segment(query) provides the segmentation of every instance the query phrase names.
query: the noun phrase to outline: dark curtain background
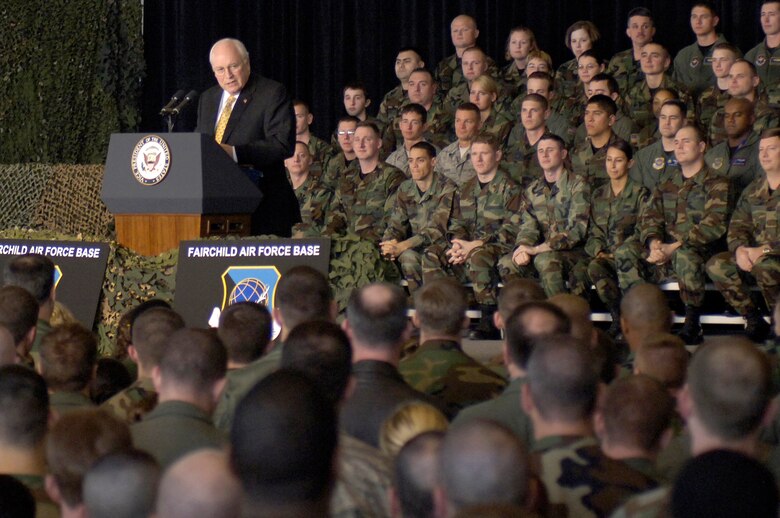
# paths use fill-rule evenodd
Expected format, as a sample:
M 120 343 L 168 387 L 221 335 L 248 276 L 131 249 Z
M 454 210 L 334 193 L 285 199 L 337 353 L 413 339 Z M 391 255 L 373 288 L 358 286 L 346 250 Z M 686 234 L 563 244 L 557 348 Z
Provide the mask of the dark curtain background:
M 633 7 L 646 6 L 654 13 L 657 29 L 656 38 L 674 53 L 695 40 L 689 24 L 690 2 L 667 0 L 646 1 L 508 0 L 183 0 L 146 0 L 144 16 L 147 74 L 144 87 L 142 130 L 159 131 L 164 127 L 157 113 L 172 93 L 181 88 L 203 90 L 215 84 L 208 61 L 208 52 L 213 42 L 223 37 L 241 38 L 249 50 L 253 71 L 284 83 L 292 96 L 308 101 L 315 117 L 312 131 L 322 137 L 328 135 L 338 117 L 342 115 L 341 88 L 345 82 L 356 79 L 364 82 L 373 101 L 368 111 L 374 114 L 383 95 L 397 83 L 394 73 L 394 61 L 398 47 L 413 45 L 422 51 L 427 64 L 432 70 L 439 60 L 453 52 L 449 32 L 449 23 L 456 14 L 467 13 L 477 18 L 480 34 L 478 42 L 500 65 L 504 65 L 504 44 L 510 28 L 521 24 L 532 28 L 542 49 L 551 54 L 555 67 L 572 57 L 563 42 L 566 27 L 581 18 L 594 21 L 603 35 L 598 47 L 607 58 L 630 45 L 625 33 L 626 15 Z M 714 2 L 720 13 L 720 29 L 728 40 L 747 52 L 763 37 L 759 21 L 760 0 L 728 0 Z M 190 131 L 194 126 L 196 108 L 192 107 L 180 122 L 179 131 Z

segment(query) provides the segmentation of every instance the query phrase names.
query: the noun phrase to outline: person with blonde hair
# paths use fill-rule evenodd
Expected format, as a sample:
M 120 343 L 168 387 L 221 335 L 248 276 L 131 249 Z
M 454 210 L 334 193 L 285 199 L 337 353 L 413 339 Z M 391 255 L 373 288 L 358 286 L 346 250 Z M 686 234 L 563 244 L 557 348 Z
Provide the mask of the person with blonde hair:
M 430 404 L 419 402 L 410 402 L 401 405 L 389 418 L 385 420 L 381 428 L 379 442 L 380 450 L 390 458 L 394 458 L 407 442 L 422 433 L 433 431 L 446 431 L 449 423 L 443 413 Z
M 488 75 L 483 74 L 475 78 L 471 83 L 469 100 L 479 108 L 480 112 L 480 118 L 482 122 L 481 129 L 481 133 L 488 133 L 496 136 L 501 144 L 504 143 L 512 127 L 512 121 L 499 112 L 497 102 L 500 92 L 500 88 L 498 82 Z

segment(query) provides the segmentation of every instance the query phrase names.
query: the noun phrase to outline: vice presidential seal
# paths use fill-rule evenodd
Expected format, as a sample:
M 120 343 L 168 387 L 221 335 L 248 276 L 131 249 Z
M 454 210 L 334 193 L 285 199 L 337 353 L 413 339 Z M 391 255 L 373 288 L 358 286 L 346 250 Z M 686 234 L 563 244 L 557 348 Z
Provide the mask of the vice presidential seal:
M 137 181 L 143 185 L 154 185 L 162 181 L 168 172 L 170 164 L 170 153 L 168 145 L 166 141 L 157 135 L 147 135 L 140 140 L 136 145 L 133 151 L 131 161 L 131 167 L 133 174 Z

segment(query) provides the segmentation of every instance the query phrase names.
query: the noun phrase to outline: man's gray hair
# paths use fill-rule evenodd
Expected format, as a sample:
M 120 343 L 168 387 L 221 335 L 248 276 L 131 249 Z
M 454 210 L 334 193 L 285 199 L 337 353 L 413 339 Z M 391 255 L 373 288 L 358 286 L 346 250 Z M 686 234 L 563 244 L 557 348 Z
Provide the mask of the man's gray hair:
M 249 54 L 244 44 L 240 40 L 232 38 L 223 38 L 215 43 L 211 48 L 209 54 L 209 60 L 211 63 L 214 50 L 217 46 L 223 43 L 231 43 L 235 47 L 241 58 L 243 62 L 248 62 L 249 58 Z

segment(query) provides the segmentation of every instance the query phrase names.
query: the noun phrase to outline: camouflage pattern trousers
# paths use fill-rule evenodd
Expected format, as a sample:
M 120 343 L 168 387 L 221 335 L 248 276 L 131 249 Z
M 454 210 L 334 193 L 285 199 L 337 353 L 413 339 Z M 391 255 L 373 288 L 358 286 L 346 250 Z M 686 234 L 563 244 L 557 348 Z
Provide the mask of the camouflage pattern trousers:
M 473 250 L 463 265 L 451 265 L 446 254 L 447 246 L 436 244 L 427 248 L 422 259 L 423 282 L 448 275 L 453 275 L 461 282 L 468 282 L 472 283 L 475 300 L 478 304 L 487 305 L 497 305 L 496 295 L 499 278 L 496 267 L 497 259 L 508 252 L 509 246 L 496 243 L 489 243 Z
M 750 272 L 745 272 L 737 266 L 734 254 L 730 252 L 723 252 L 712 257 L 707 263 L 706 268 L 708 274 L 724 298 L 736 311 L 745 316 L 756 310 L 755 304 L 750 295 L 749 284 L 751 280 L 755 281 L 761 291 L 768 308 L 772 309 L 780 291 L 780 257 L 763 255 L 753 266 Z
M 618 309 L 621 296 L 621 290 L 618 283 L 616 260 L 612 255 L 606 257 L 586 258 L 580 261 L 574 268 L 573 275 L 577 280 L 578 283 L 587 287 L 593 285 L 599 298 L 606 306 L 610 311 Z
M 706 280 L 705 271 L 705 263 L 711 254 L 706 248 L 691 247 L 685 244 L 674 251 L 670 260 L 665 264 L 656 266 L 645 262 L 649 251 L 638 243 L 631 243 L 617 248 L 615 255 L 619 287 L 625 292 L 633 286 L 645 282 L 660 282 L 673 276 L 679 283 L 680 297 L 685 306 L 697 308 L 702 306 L 704 298 Z
M 421 286 L 423 281 L 422 268 L 422 263 L 423 255 L 421 249 L 412 249 L 410 248 L 401 253 L 397 258 L 397 263 L 405 280 L 407 281 L 409 293 L 412 294 Z
M 584 250 L 580 249 L 544 252 L 533 256 L 531 264 L 523 266 L 516 265 L 512 258 L 512 251 L 499 259 L 498 269 L 502 282 L 506 283 L 517 278 L 534 278 L 537 273 L 547 297 L 562 293 L 571 293 L 581 296 L 586 296 L 588 285 L 584 283 L 582 278 L 575 277 L 575 267 L 585 256 Z

